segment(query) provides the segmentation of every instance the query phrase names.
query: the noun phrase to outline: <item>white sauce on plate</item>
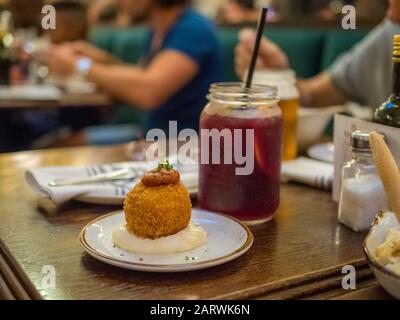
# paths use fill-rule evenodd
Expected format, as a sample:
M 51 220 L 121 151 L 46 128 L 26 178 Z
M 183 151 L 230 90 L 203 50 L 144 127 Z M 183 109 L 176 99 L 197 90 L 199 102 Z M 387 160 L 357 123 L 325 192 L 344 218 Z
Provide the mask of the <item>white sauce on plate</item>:
M 112 236 L 114 244 L 127 251 L 135 253 L 148 254 L 165 254 L 189 251 L 207 243 L 207 235 L 203 228 L 200 226 L 190 223 L 187 228 L 173 235 L 166 237 L 155 239 L 154 240 L 141 238 L 131 233 L 126 229 L 125 225 L 121 226 L 118 230 L 114 231 Z

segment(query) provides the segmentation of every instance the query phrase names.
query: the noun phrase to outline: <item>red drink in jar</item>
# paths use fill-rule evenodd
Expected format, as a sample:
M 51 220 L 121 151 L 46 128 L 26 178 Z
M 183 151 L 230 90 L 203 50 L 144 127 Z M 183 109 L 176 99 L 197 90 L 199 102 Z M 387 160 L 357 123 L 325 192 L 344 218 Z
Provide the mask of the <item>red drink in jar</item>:
M 271 220 L 279 206 L 280 192 L 280 178 L 283 122 L 281 112 L 277 105 L 276 88 L 265 86 L 257 86 L 249 90 L 243 89 L 240 84 L 221 84 L 212 86 L 210 97 L 210 104 L 204 109 L 200 121 L 200 127 L 202 131 L 201 152 L 208 148 L 209 158 L 209 164 L 200 163 L 200 175 L 198 200 L 199 206 L 205 209 L 228 214 L 250 224 L 257 224 Z M 233 155 L 233 163 L 224 163 L 227 142 L 221 138 L 219 146 L 220 163 L 212 163 L 212 153 L 216 151 L 211 139 L 203 139 L 203 131 L 214 130 L 230 132 L 233 140 L 232 153 L 240 143 L 242 152 L 246 151 L 245 143 L 252 143 L 254 158 L 249 160 L 254 161 L 252 173 L 244 175 L 238 175 L 236 169 L 243 166 L 238 166 Z M 252 130 L 254 134 L 254 139 L 248 140 L 246 136 L 246 130 Z M 239 96 L 223 98 L 226 90 L 228 97 L 233 90 Z M 241 139 L 237 139 L 234 133 L 241 132 Z

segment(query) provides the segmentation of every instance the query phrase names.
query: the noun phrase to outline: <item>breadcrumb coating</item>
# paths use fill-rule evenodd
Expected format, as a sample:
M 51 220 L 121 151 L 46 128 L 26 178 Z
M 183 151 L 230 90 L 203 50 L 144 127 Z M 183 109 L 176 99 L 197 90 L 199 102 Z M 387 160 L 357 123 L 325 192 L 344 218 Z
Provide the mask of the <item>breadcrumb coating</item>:
M 192 208 L 190 196 L 186 189 L 179 181 L 179 172 L 178 175 L 178 182 L 166 184 L 152 185 L 159 177 L 163 182 L 167 176 L 170 181 L 174 181 L 176 175 L 158 175 L 153 173 L 147 177 L 150 178 L 150 186 L 144 183 L 149 179 L 144 179 L 144 181 L 136 185 L 133 189 L 127 196 L 124 203 L 124 207 L 128 231 L 133 233 L 142 238 L 155 239 L 168 236 L 175 234 L 184 229 L 188 226 L 190 221 Z

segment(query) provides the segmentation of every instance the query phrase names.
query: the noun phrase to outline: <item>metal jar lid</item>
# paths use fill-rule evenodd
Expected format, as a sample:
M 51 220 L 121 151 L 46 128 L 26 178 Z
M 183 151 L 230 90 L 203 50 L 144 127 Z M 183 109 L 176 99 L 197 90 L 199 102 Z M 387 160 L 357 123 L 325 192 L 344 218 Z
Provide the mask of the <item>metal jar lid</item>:
M 369 136 L 370 132 L 367 132 L 358 130 L 352 133 L 351 142 L 351 144 L 352 148 L 360 150 L 370 150 Z M 384 138 L 386 142 L 386 138 L 385 135 L 381 133 L 384 137 Z

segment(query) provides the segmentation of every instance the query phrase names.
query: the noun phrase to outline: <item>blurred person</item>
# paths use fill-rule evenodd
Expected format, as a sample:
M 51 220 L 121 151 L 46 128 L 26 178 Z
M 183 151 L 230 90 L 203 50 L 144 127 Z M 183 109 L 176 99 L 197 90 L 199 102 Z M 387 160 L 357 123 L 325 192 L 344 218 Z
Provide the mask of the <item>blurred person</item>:
M 130 14 L 134 22 L 146 22 L 150 28 L 147 44 L 147 54 L 142 65 L 130 65 L 119 63 L 117 59 L 110 54 L 92 46 L 86 42 L 80 42 L 53 48 L 49 54 L 49 66 L 53 73 L 66 76 L 75 73 L 79 74 L 95 84 L 114 98 L 129 103 L 149 112 L 149 119 L 146 129 L 159 128 L 168 133 L 169 121 L 177 121 L 179 130 L 189 128 L 198 130 L 200 114 L 206 103 L 206 96 L 212 83 L 220 81 L 221 77 L 221 65 L 218 42 L 215 29 L 212 23 L 191 9 L 187 0 L 119 0 L 120 7 Z
M 377 1 L 375 0 L 354 0 L 354 5 L 356 9 L 357 15 L 357 19 L 364 20 L 370 20 L 374 21 L 382 19 L 385 15 L 388 5 L 388 1 L 386 0 Z
M 315 15 L 320 19 L 324 21 L 332 21 L 336 20 L 338 16 L 341 12 L 341 9 L 343 5 L 343 3 L 339 1 L 324 0 L 317 4 L 316 5 L 315 11 Z
M 342 104 L 350 100 L 375 109 L 392 93 L 392 64 L 393 36 L 400 33 L 400 0 L 390 0 L 386 19 L 379 25 L 365 38 L 351 50 L 337 59 L 330 69 L 310 79 L 299 79 L 297 83 L 301 96 L 302 105 L 310 107 L 321 107 Z M 257 63 L 257 68 L 289 68 L 290 64 L 287 57 L 279 47 L 268 39 L 263 38 Z M 236 72 L 242 78 L 248 67 L 255 40 L 254 32 L 250 30 L 243 30 L 240 36 L 241 40 L 236 49 Z
M 44 33 L 48 35 L 51 43 L 56 44 L 86 39 L 87 35 L 87 26 L 88 28 L 86 13 L 86 8 L 83 4 L 78 1 L 70 0 L 57 0 L 52 3 L 56 11 L 56 29 L 45 30 Z
M 42 14 L 41 16 L 41 10 L 44 4 L 44 0 L 8 0 L 8 7 L 12 13 L 14 25 L 15 29 L 25 28 L 34 28 L 40 30 Z
M 23 84 L 27 82 L 39 82 L 44 79 L 37 79 L 35 74 L 31 74 L 33 70 L 29 67 L 33 63 L 39 63 L 48 48 L 48 40 L 52 44 L 58 44 L 85 39 L 87 34 L 86 8 L 80 2 L 71 0 L 58 0 L 50 2 L 53 5 L 57 13 L 56 20 L 56 29 L 43 30 L 41 41 L 38 40 L 38 34 L 31 29 L 19 29 L 14 33 L 13 52 L 15 63 L 10 71 L 10 85 Z M 34 43 L 35 50 L 31 50 Z
M 96 109 L 83 107 L 74 110 L 66 109 L 39 112 L 35 111 L 26 111 L 20 114 L 18 118 L 14 120 L 14 128 L 25 128 L 21 146 L 26 148 L 36 144 L 45 137 L 50 137 L 49 141 L 57 139 L 58 134 L 68 128 L 72 130 L 78 130 L 88 125 L 92 125 L 99 122 L 100 116 L 100 111 Z M 74 41 L 87 39 L 87 29 L 86 7 L 80 1 L 74 0 L 54 0 L 43 2 L 53 5 L 56 11 L 56 29 L 42 30 L 42 39 L 48 39 L 51 45 L 58 45 Z M 41 47 L 32 53 L 26 52 L 24 48 L 26 44 L 21 43 L 21 47 L 18 54 L 18 62 L 12 68 L 10 74 L 10 84 L 39 83 L 44 80 L 36 75 L 37 66 L 42 64 L 49 49 L 47 40 L 42 43 Z M 65 85 L 65 82 L 58 79 L 46 79 L 59 85 Z M 48 145 L 42 145 L 39 147 L 45 147 Z M 79 117 L 76 116 L 79 111 Z
M 88 23 L 90 27 L 107 26 L 112 26 L 125 27 L 131 25 L 131 20 L 129 15 L 127 12 L 120 10 L 118 5 L 117 0 L 94 0 L 89 3 L 87 15 Z
M 255 4 L 255 0 L 227 0 L 222 6 L 218 14 L 218 18 L 219 23 L 224 24 L 235 24 L 246 23 L 257 22 L 259 15 L 259 11 Z

